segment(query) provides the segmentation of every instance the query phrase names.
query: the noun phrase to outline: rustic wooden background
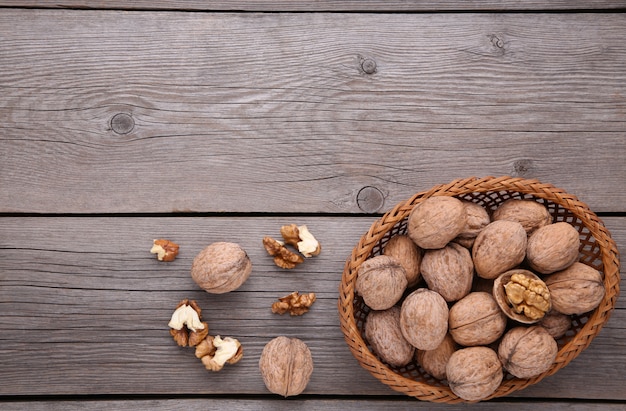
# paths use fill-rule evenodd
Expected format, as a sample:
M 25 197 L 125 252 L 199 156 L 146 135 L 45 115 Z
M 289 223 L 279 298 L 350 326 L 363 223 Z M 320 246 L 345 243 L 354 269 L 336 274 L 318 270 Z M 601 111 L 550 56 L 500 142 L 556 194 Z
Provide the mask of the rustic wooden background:
M 626 246 L 626 1 L 441 1 L 369 1 L 99 2 L 0 1 L 0 329 L 0 409 L 200 409 L 222 407 L 233 409 L 467 409 L 460 405 L 433 405 L 396 394 L 360 367 L 344 343 L 336 309 L 341 272 L 352 247 L 382 211 L 431 186 L 465 176 L 508 175 L 537 178 L 575 194 L 601 216 L 622 251 Z M 481 405 L 483 409 L 626 409 L 626 304 L 620 299 L 611 319 L 587 350 L 557 374 L 511 396 Z M 213 332 L 239 338 L 244 345 L 245 359 L 217 374 L 207 374 L 190 351 L 178 348 L 168 336 L 167 323 L 176 304 L 183 298 L 197 299 Z M 305 339 L 314 354 L 315 371 L 304 395 L 287 400 L 267 393 L 256 366 L 264 344 L 279 334 Z M 200 249 L 214 241 L 237 241 L 250 253 L 254 273 L 239 291 L 217 296 L 199 290 L 188 275 L 191 261 Z M 260 242 L 287 223 L 307 224 L 323 245 L 322 254 L 290 272 L 275 268 Z M 295 290 L 318 293 L 312 312 L 296 318 L 273 315 L 268 308 L 277 297 Z M 158 263 L 149 252 L 153 238 L 166 237 L 181 244 L 180 256 L 174 263 Z

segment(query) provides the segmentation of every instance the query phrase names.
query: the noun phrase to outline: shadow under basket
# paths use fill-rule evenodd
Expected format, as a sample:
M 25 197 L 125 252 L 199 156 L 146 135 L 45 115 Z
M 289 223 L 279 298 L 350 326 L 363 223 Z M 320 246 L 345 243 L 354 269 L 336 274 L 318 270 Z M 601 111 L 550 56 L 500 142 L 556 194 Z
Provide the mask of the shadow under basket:
M 581 242 L 579 261 L 601 271 L 606 292 L 599 306 L 591 312 L 573 316 L 570 329 L 563 337 L 557 340 L 559 350 L 553 365 L 545 372 L 530 379 L 519 379 L 507 373 L 498 389 L 487 399 L 504 396 L 533 384 L 556 372 L 578 356 L 591 342 L 607 321 L 615 305 L 619 291 L 619 257 L 616 245 L 603 223 L 588 207 L 574 196 L 551 185 L 532 180 L 504 176 L 460 179 L 416 194 L 406 201 L 398 204 L 374 223 L 366 234 L 362 236 L 345 265 L 339 290 L 339 300 L 338 305 L 341 328 L 349 348 L 362 367 L 393 390 L 427 401 L 445 403 L 468 402 L 455 395 L 444 381 L 438 380 L 427 374 L 415 360 L 402 367 L 395 367 L 385 364 L 373 353 L 364 336 L 364 322 L 370 310 L 354 292 L 358 268 L 366 259 L 381 254 L 386 243 L 393 236 L 406 233 L 407 218 L 412 209 L 427 198 L 435 196 L 450 196 L 480 204 L 490 213 L 503 202 L 510 199 L 532 199 L 546 206 L 553 218 L 553 222 L 567 221 L 578 230 Z

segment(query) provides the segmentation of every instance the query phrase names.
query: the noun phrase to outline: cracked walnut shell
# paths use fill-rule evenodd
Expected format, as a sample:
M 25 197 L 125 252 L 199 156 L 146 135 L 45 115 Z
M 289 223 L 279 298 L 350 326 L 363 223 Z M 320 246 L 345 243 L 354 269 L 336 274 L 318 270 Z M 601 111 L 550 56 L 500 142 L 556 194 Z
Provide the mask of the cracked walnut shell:
M 540 321 L 551 308 L 551 297 L 547 285 L 536 275 L 530 271 L 522 269 L 514 269 L 506 272 L 501 275 L 494 281 L 493 288 L 493 296 L 504 313 L 510 318 L 521 323 L 530 324 Z
M 310 379 L 313 369 L 313 362 L 310 350 L 302 340 L 295 338 L 289 338 L 284 336 L 280 336 L 273 339 L 265 345 L 261 354 L 259 362 L 259 368 L 265 385 L 270 392 L 281 395 L 285 397 L 298 395 L 304 391 Z
M 193 279 L 201 288 L 210 293 L 216 294 L 220 294 L 232 291 L 240 287 L 248 278 L 252 270 L 252 265 L 250 259 L 245 251 L 240 245 L 229 242 L 216 242 L 206 247 L 194 258 L 191 269 L 191 275 Z

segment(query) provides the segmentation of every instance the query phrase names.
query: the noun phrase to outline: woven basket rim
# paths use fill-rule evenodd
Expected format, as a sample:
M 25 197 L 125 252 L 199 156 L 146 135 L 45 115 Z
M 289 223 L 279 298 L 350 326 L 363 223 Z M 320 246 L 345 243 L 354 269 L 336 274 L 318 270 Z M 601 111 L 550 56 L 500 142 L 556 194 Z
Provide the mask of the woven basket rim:
M 506 176 L 498 177 L 488 176 L 483 178 L 473 177 L 454 180 L 447 184 L 436 185 L 425 191 L 418 192 L 408 199 L 397 204 L 371 225 L 369 230 L 361 237 L 345 264 L 340 285 L 338 306 L 341 330 L 352 353 L 362 367 L 366 369 L 375 377 L 392 389 L 423 400 L 446 403 L 471 402 L 459 398 L 446 386 L 436 386 L 410 379 L 395 373 L 370 352 L 358 328 L 354 315 L 354 287 L 357 269 L 371 254 L 374 247 L 385 235 L 391 229 L 407 217 L 413 207 L 428 197 L 437 196 L 457 196 L 474 193 L 503 192 L 517 193 L 530 196 L 554 203 L 568 210 L 586 227 L 599 245 L 604 275 L 605 296 L 598 307 L 593 311 L 588 320 L 574 337 L 561 348 L 552 367 L 544 373 L 529 379 L 521 379 L 517 378 L 505 379 L 497 390 L 485 400 L 506 395 L 536 383 L 567 365 L 586 348 L 608 320 L 615 306 L 619 291 L 619 254 L 615 243 L 605 225 L 588 206 L 564 190 L 538 180 Z

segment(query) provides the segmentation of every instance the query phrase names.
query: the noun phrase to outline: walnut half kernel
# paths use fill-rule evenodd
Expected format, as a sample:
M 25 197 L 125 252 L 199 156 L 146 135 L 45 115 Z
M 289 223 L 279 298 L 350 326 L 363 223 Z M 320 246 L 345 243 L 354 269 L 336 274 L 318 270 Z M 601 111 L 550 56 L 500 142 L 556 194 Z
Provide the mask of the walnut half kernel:
M 296 291 L 286 296 L 281 297 L 271 305 L 272 312 L 281 315 L 288 312 L 293 316 L 297 316 L 305 314 L 316 300 L 316 297 L 315 293 L 300 294 Z
M 208 336 L 196 347 L 195 356 L 200 359 L 207 370 L 212 371 L 220 371 L 226 363 L 231 364 L 237 363 L 243 356 L 243 350 L 240 342 L 236 339 L 229 337 L 222 338 L 219 336 Z
M 550 292 L 545 282 L 540 279 L 537 275 L 530 271 L 522 269 L 513 269 L 502 274 L 494 281 L 493 288 L 493 295 L 503 312 L 510 318 L 524 324 L 532 324 L 541 320 L 552 308 L 551 297 Z
M 174 261 L 179 251 L 179 245 L 173 242 L 166 239 L 153 239 L 153 245 L 150 251 L 152 254 L 156 254 L 158 261 L 169 262 Z

